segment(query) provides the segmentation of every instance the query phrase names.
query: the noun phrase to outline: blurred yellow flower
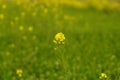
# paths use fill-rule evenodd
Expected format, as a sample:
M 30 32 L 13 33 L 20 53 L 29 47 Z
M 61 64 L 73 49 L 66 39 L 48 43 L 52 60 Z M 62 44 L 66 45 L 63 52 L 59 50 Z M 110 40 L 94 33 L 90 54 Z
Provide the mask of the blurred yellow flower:
M 10 52 L 8 50 L 6 53 L 6 56 L 9 56 L 10 54 Z
M 29 32 L 32 32 L 33 31 L 33 27 L 31 26 L 29 26 L 28 29 Z
M 25 12 L 22 12 L 21 15 L 22 16 L 24 17 L 25 16 Z
M 54 50 L 57 50 L 58 48 L 59 47 L 55 47 Z
M 23 31 L 24 29 L 23 25 L 22 27 L 21 25 L 19 28 L 20 31 Z
M 7 5 L 6 7 L 6 4 L 3 4 L 2 7 L 4 9 L 6 9 Z
M 36 16 L 36 14 L 38 13 L 34 12 L 33 11 L 32 16 Z
M 22 38 L 23 40 L 27 40 L 27 36 L 23 36 Z
M 44 13 L 47 13 L 48 11 L 48 9 L 46 7 L 44 10 Z
M 98 78 L 102 79 L 107 78 L 107 75 L 105 73 L 101 73 L 100 77 Z
M 16 73 L 19 77 L 22 77 L 23 71 L 22 69 L 18 69 L 17 68 Z
M 69 20 L 70 18 L 68 15 L 64 15 L 64 18 L 65 20 Z
M 59 34 L 58 32 L 55 36 L 56 41 L 57 40 L 64 41 L 65 39 L 65 37 L 63 33 L 61 31 Z
M 61 32 L 59 34 L 58 32 L 55 36 L 55 40 L 52 41 L 56 44 L 64 44 L 65 38 L 64 34 Z
M 119 3 L 115 2 L 117 3 L 113 2 L 115 3 L 112 3 L 109 7 L 114 10 L 119 9 Z
M 21 5 L 21 0 L 16 0 L 16 4 L 18 5 Z
M 4 19 L 4 14 L 0 14 L 0 19 Z

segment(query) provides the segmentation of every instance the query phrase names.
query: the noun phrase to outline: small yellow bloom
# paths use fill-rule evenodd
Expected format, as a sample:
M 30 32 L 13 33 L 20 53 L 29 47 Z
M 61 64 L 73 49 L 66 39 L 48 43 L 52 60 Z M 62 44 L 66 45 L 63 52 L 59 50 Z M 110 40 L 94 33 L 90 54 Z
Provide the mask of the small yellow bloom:
M 0 19 L 4 19 L 4 14 L 0 14 Z
M 46 7 L 44 10 L 45 15 L 48 11 L 48 9 Z
M 56 51 L 58 48 L 59 47 L 55 47 L 54 50 Z
M 64 44 L 64 42 L 61 43 Z
M 33 11 L 32 16 L 36 16 L 36 14 L 38 13 L 34 12 Z
M 25 16 L 25 12 L 22 12 L 21 15 L 22 16 L 24 17 Z
M 16 0 L 16 4 L 18 5 L 21 5 L 21 0 Z
M 69 20 L 71 18 L 69 16 L 65 15 L 64 14 L 64 18 L 65 20 Z
M 6 53 L 6 56 L 9 56 L 10 54 L 10 52 L 8 50 Z
M 58 40 L 62 42 L 63 41 L 65 40 L 65 37 L 63 33 L 61 31 L 59 34 L 58 32 L 55 36 L 55 40 L 57 40 L 58 42 Z
M 24 29 L 23 25 L 22 27 L 21 25 L 19 28 L 20 31 L 23 31 Z
M 33 27 L 31 26 L 29 26 L 28 29 L 29 32 L 32 32 L 33 31 Z
M 55 40 L 53 40 L 53 43 L 57 44 L 57 41 Z
M 18 69 L 17 68 L 16 73 L 19 77 L 22 77 L 23 71 L 22 69 Z
M 7 5 L 6 7 L 6 4 L 3 4 L 2 7 L 4 9 L 6 9 Z
M 64 34 L 61 32 L 59 34 L 58 32 L 55 36 L 55 40 L 52 41 L 56 44 L 64 44 L 65 38 Z
M 98 78 L 102 79 L 107 78 L 107 75 L 105 73 L 101 73 L 100 77 Z

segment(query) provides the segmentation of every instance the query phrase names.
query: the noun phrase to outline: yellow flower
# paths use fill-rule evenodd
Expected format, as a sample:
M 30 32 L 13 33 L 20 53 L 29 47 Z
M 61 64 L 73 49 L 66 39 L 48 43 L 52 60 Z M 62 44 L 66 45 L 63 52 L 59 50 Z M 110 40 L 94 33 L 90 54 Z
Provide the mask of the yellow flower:
M 10 54 L 10 52 L 8 50 L 6 53 L 6 56 L 9 56 Z
M 0 19 L 4 19 L 4 14 L 0 14 Z
M 20 31 L 23 31 L 24 29 L 23 25 L 22 27 L 21 25 L 19 28 Z
M 57 44 L 57 41 L 55 40 L 53 40 L 53 43 Z
M 65 20 L 69 20 L 70 18 L 70 16 L 64 15 L 64 18 Z
M 34 12 L 33 11 L 32 16 L 36 16 L 36 14 L 38 13 Z
M 6 9 L 7 6 L 4 4 L 2 6 L 3 9 Z
M 44 10 L 45 15 L 46 14 L 48 13 L 48 9 L 46 7 Z
M 16 4 L 18 5 L 21 5 L 21 0 L 16 0 Z
M 22 12 L 21 15 L 22 16 L 24 17 L 25 16 L 25 12 Z
M 55 38 L 58 42 L 58 39 L 60 41 L 64 41 L 65 39 L 65 37 L 63 33 L 61 31 L 59 34 L 58 32 L 55 36 Z
M 98 78 L 102 79 L 107 78 L 107 75 L 105 73 L 101 73 L 100 77 Z
M 57 50 L 58 48 L 59 47 L 55 47 L 54 50 Z
M 65 38 L 64 34 L 61 32 L 59 34 L 58 32 L 55 36 L 55 40 L 52 41 L 56 44 L 64 44 Z
M 19 77 L 22 77 L 23 71 L 22 69 L 18 69 L 17 68 L 16 73 Z
M 29 26 L 28 29 L 29 32 L 32 32 L 33 31 L 33 27 L 31 26 Z

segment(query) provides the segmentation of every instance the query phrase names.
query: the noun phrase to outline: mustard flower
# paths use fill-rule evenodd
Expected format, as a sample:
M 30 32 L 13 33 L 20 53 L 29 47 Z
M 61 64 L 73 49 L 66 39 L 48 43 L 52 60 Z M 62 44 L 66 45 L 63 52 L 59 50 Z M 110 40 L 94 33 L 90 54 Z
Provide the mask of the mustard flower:
M 33 31 L 33 27 L 31 26 L 29 26 L 28 29 L 29 32 L 32 32 Z
M 55 36 L 55 39 L 52 41 L 56 44 L 64 44 L 65 38 L 64 34 L 61 32 L 59 34 L 58 32 Z
M 22 12 L 21 15 L 22 16 L 24 17 L 25 16 L 25 12 Z
M 18 69 L 17 68 L 16 73 L 19 77 L 22 77 L 23 71 L 22 69 Z
M 32 16 L 36 16 L 37 14 L 38 13 L 34 12 L 33 11 Z
M 4 19 L 4 14 L 0 14 L 0 19 Z
M 20 25 L 22 26 L 19 26 L 19 30 L 22 31 L 24 30 L 24 26 Z
M 6 4 L 3 4 L 2 7 L 4 9 L 6 9 L 7 5 L 6 7 Z
M 102 79 L 108 78 L 107 77 L 106 73 L 101 73 L 99 78 Z

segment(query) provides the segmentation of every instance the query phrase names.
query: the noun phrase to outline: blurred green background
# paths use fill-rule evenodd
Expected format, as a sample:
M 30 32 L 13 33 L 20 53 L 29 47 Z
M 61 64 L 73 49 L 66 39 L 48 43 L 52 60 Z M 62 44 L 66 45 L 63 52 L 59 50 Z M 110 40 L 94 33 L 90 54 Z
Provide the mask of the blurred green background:
M 120 80 L 120 0 L 0 0 L 0 80 L 101 80 L 99 78 L 101 73 L 107 73 L 107 79 L 102 80 Z M 53 43 L 54 37 L 59 32 L 63 32 L 66 38 L 65 43 L 59 50 L 53 50 L 57 46 Z M 17 71 L 18 69 L 22 70 L 21 77 L 19 77 Z

